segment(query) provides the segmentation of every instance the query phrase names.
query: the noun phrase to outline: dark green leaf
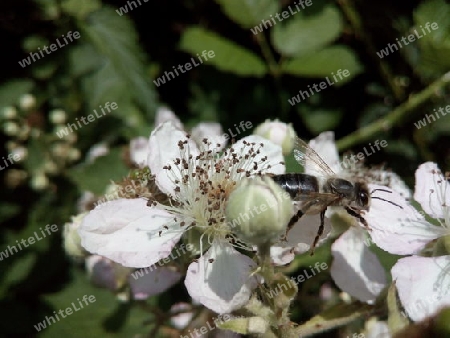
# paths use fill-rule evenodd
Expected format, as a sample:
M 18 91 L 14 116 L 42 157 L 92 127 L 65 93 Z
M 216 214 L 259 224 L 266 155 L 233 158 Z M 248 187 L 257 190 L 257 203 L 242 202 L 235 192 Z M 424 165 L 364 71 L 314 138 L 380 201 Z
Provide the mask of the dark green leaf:
M 24 94 L 30 93 L 33 88 L 34 84 L 32 80 L 15 79 L 8 82 L 0 86 L 0 107 L 12 106 L 17 104 L 20 97 Z
M 110 338 L 117 337 L 138 337 L 150 331 L 153 325 L 143 325 L 146 321 L 151 319 L 151 315 L 141 310 L 140 307 L 118 301 L 112 293 L 107 290 L 93 287 L 88 281 L 86 274 L 81 271 L 75 271 L 74 276 L 74 280 L 62 291 L 45 297 L 55 311 L 64 310 L 69 307 L 73 309 L 72 301 L 78 310 L 43 330 L 41 334 L 42 337 L 73 337 L 77 336 Z M 90 296 L 94 296 L 94 302 L 86 304 L 82 301 L 83 295 Z M 54 314 L 51 312 L 41 314 L 44 321 L 46 316 L 50 316 Z M 78 299 L 83 302 L 84 308 L 80 307 Z
M 250 28 L 258 24 L 263 20 L 268 20 L 270 16 L 276 14 L 280 9 L 280 5 L 278 1 L 274 0 L 215 0 L 222 8 L 225 14 L 244 28 Z
M 0 206 L 0 223 L 2 223 L 11 218 L 17 215 L 20 211 L 20 206 L 16 204 L 7 203 L 3 202 Z
M 143 53 L 138 43 L 138 38 L 134 27 L 129 19 L 124 16 L 120 16 L 110 8 L 106 7 L 102 7 L 101 9 L 92 13 L 86 21 L 78 21 L 82 37 L 89 39 L 95 48 L 104 60 L 105 64 L 110 63 L 116 73 L 116 81 L 122 81 L 127 87 L 127 91 L 132 94 L 137 103 L 145 109 L 145 116 L 153 116 L 157 106 L 156 96 L 146 76 L 145 66 L 143 62 Z M 96 105 L 90 107 L 94 109 Z M 104 82 L 108 82 L 107 78 Z
M 204 62 L 206 64 L 214 65 L 220 70 L 229 72 L 243 76 L 252 76 L 259 77 L 266 74 L 267 68 L 261 59 L 251 52 L 229 40 L 226 39 L 212 32 L 203 29 L 199 27 L 190 27 L 183 34 L 180 44 L 180 48 L 185 51 L 194 55 L 200 54 L 204 51 L 213 51 L 215 56 Z M 199 64 L 197 56 L 192 57 Z M 185 60 L 188 62 L 193 63 L 191 60 Z
M 311 53 L 324 47 L 333 41 L 339 36 L 342 29 L 342 20 L 339 12 L 333 5 L 328 5 L 319 14 L 312 16 L 306 16 L 301 13 L 296 14 L 285 24 L 279 24 L 274 27 L 271 38 L 276 49 L 282 54 L 288 56 L 299 56 Z
M 335 110 L 331 110 L 319 109 L 317 110 L 304 110 L 299 113 L 303 121 L 309 130 L 314 134 L 318 134 L 324 131 L 329 130 L 334 130 L 341 120 L 343 115 L 341 111 Z
M 344 46 L 330 46 L 311 55 L 296 58 L 282 64 L 282 69 L 284 73 L 307 77 L 329 77 L 330 82 L 334 82 L 336 86 L 342 85 L 352 79 L 353 77 L 362 72 L 362 67 L 353 51 Z M 336 73 L 340 70 L 348 70 L 350 74 L 346 77 L 336 75 L 336 79 L 332 78 L 332 73 Z
M 128 174 L 128 169 L 121 160 L 121 149 L 117 148 L 115 149 L 111 149 L 107 155 L 96 158 L 94 163 L 71 169 L 68 174 L 69 178 L 73 180 L 78 186 L 81 191 L 86 190 L 100 195 L 103 194 L 106 187 L 112 181 L 119 181 Z
M 79 19 L 83 19 L 90 13 L 100 8 L 102 3 L 98 0 L 66 0 L 61 3 L 61 7 L 64 12 Z

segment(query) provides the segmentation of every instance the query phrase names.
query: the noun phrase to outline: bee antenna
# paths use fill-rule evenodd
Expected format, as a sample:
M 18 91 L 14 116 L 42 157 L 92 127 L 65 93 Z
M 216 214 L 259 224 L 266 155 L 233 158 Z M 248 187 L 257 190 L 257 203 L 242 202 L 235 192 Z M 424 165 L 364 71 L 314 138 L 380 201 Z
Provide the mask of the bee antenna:
M 389 193 L 392 193 L 392 191 L 384 189 L 375 189 L 369 194 L 373 195 L 372 194 L 377 191 L 381 191 Z
M 389 203 L 402 209 L 403 209 L 403 207 L 391 201 L 378 197 L 371 197 L 372 199 L 376 199 L 384 201 Z

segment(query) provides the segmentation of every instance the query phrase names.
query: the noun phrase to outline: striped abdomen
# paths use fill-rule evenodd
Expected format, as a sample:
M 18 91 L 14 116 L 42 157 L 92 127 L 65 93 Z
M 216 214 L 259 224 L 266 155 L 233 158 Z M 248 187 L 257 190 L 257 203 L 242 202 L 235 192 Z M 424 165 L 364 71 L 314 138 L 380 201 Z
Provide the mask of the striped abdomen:
M 289 193 L 292 199 L 294 199 L 298 196 L 305 195 L 303 196 L 308 196 L 310 193 L 319 192 L 319 183 L 317 178 L 311 175 L 299 173 L 287 173 L 289 174 L 276 175 L 271 178 L 284 190 Z

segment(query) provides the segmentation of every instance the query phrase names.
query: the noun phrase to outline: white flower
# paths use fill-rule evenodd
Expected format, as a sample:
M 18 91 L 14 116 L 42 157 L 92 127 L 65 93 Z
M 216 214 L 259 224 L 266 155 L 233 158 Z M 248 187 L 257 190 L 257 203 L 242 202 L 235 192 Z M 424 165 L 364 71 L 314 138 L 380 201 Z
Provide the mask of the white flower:
M 174 112 L 168 108 L 164 107 L 159 107 L 157 110 L 155 118 L 155 128 L 159 126 L 161 124 L 165 122 L 171 121 L 175 127 L 176 126 L 179 130 L 180 129 L 184 128 L 181 122 Z
M 450 305 L 450 254 L 438 257 L 425 257 L 413 256 L 400 259 L 392 269 L 392 275 L 398 290 L 399 297 L 409 317 L 415 321 L 419 321 L 438 312 L 440 308 Z M 416 228 L 420 229 L 423 234 L 428 234 L 430 240 L 436 238 L 450 235 L 450 183 L 443 175 L 435 163 L 427 162 L 419 166 L 416 172 L 416 181 L 414 199 L 419 202 L 423 210 L 431 217 L 440 223 L 441 227 L 435 226 L 424 220 L 412 222 Z
M 135 164 L 140 168 L 141 168 L 145 167 L 147 163 L 148 151 L 148 139 L 144 137 L 139 137 L 132 139 L 130 142 L 130 157 L 131 161 Z
M 220 155 L 211 143 L 205 141 L 201 150 L 185 133 L 168 121 L 158 126 L 152 133 L 149 140 L 148 164 L 160 190 L 169 196 L 171 201 L 170 205 L 163 205 L 156 201 L 148 201 L 152 205 L 148 207 L 145 199 L 117 199 L 98 206 L 86 216 L 79 231 L 83 246 L 89 251 L 109 258 L 125 266 L 134 267 L 147 267 L 167 257 L 185 232 L 192 232 L 201 235 L 200 246 L 201 257 L 189 266 L 185 284 L 191 297 L 214 311 L 221 313 L 228 313 L 243 306 L 248 300 L 257 283 L 256 278 L 250 276 L 255 265 L 251 259 L 235 250 L 231 243 L 237 240 L 225 218 L 225 204 L 237 181 L 244 177 L 267 173 L 280 174 L 285 171 L 280 147 L 256 136 L 250 136 L 239 141 Z
M 387 279 L 383 267 L 374 253 L 370 251 L 364 242 L 365 235 L 362 229 L 355 227 L 351 227 L 333 243 L 332 247 L 333 263 L 331 267 L 331 274 L 334 281 L 340 289 L 349 293 L 361 301 L 368 302 L 372 302 L 384 288 L 387 284 Z
M 218 123 L 209 122 L 207 123 L 203 122 L 195 126 L 191 131 L 191 137 L 199 146 L 205 138 L 219 149 L 223 149 L 226 145 L 228 139 L 223 132 L 221 125 Z

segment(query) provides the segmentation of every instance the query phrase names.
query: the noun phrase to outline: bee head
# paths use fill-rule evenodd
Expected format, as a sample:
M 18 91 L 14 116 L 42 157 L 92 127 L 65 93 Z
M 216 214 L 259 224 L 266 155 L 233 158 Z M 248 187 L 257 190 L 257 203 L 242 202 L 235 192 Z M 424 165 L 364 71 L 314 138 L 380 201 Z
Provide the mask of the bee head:
M 357 182 L 355 182 L 355 201 L 358 208 L 359 209 L 368 211 L 370 206 L 370 194 L 369 189 L 366 183 L 361 181 Z

